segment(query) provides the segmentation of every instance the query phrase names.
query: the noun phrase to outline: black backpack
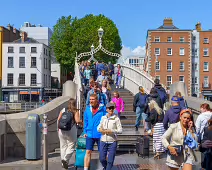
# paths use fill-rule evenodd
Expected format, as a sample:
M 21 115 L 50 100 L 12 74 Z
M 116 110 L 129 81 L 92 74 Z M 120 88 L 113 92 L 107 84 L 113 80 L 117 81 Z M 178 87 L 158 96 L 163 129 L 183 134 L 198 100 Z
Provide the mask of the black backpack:
M 62 115 L 58 122 L 58 128 L 62 130 L 67 131 L 71 130 L 71 129 L 74 124 L 73 120 L 74 118 L 73 113 L 68 111 L 67 108 L 64 113 Z

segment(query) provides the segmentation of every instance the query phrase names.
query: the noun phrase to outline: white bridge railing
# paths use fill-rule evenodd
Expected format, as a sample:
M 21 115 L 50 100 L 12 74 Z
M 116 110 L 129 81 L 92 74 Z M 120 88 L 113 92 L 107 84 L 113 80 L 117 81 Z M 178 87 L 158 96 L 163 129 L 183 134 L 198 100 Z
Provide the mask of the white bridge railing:
M 130 65 L 124 64 L 121 65 L 123 72 L 122 86 L 128 90 L 135 95 L 138 91 L 139 86 L 142 86 L 147 94 L 149 93 L 151 89 L 154 85 L 154 78 L 144 71 L 140 69 Z M 188 96 L 187 95 L 187 90 L 185 86 L 181 82 L 177 82 L 172 85 L 171 86 L 171 91 L 170 95 L 172 96 L 177 91 L 181 91 L 182 94 L 185 94 L 185 98 L 187 102 L 189 108 L 196 111 L 196 112 L 200 112 L 200 105 L 204 103 L 208 103 L 212 109 L 212 102 L 204 100 L 204 99 Z M 162 87 L 166 88 L 165 86 Z
M 130 65 L 125 64 L 121 65 L 121 66 L 123 70 L 122 86 L 127 89 L 132 93 L 135 95 L 138 91 L 139 86 L 142 86 L 147 94 L 148 93 L 149 93 L 151 89 L 154 85 L 154 81 L 153 77 L 152 77 L 147 73 L 142 70 Z

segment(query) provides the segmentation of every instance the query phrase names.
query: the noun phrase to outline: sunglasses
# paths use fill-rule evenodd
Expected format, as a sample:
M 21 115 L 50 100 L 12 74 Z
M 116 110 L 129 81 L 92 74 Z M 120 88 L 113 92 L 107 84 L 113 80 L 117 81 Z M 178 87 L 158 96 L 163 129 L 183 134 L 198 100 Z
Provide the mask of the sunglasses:
M 112 107 L 108 107 L 109 110 L 114 110 L 116 108 Z

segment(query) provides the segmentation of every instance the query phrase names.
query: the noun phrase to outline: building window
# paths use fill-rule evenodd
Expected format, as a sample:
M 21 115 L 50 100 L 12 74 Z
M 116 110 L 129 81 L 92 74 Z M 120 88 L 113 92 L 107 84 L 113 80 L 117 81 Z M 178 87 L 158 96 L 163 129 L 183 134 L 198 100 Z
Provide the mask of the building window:
M 19 49 L 19 53 L 25 53 L 25 47 L 20 47 Z
M 184 62 L 180 62 L 180 71 L 184 71 L 185 67 L 184 69 Z
M 31 57 L 31 67 L 33 68 L 37 67 L 36 64 L 36 57 Z
M 192 40 L 194 44 L 195 42 L 196 44 L 196 36 L 193 36 Z
M 158 71 L 160 70 L 160 62 L 158 60 L 155 64 L 155 68 L 157 72 Z
M 44 56 L 46 52 L 45 48 L 44 47 Z
M 199 78 L 195 77 L 194 82 L 196 84 L 198 84 L 198 79 Z
M 19 68 L 25 68 L 25 57 L 19 57 Z
M 209 71 L 209 63 L 208 62 L 204 62 L 204 70 L 202 71 Z
M 13 84 L 13 74 L 12 73 L 8 73 L 7 76 L 7 84 L 8 86 L 12 86 Z
M 184 37 L 180 37 L 180 42 L 185 42 Z
M 31 47 L 31 53 L 37 53 L 37 47 Z
M 167 40 L 167 42 L 172 42 L 172 37 L 168 37 Z
M 172 62 L 167 62 L 167 71 L 172 71 Z
M 8 53 L 14 53 L 14 47 L 8 47 Z
M 14 66 L 14 64 L 13 57 L 8 57 L 8 68 L 13 68 Z
M 179 76 L 179 80 L 180 82 L 184 82 L 184 76 Z
M 155 37 L 155 42 L 160 42 L 160 37 Z
M 46 65 L 46 59 L 44 57 L 44 70 L 46 67 L 45 68 Z
M 195 56 L 199 56 L 197 54 L 197 49 L 195 49 Z
M 204 76 L 204 82 L 203 86 L 205 87 L 209 87 L 209 77 L 208 76 Z
M 209 56 L 209 49 L 208 48 L 204 48 L 203 50 L 204 54 L 204 56 Z
M 138 66 L 142 65 L 142 59 L 129 59 L 129 64 L 134 66 Z M 49 71 L 51 67 L 51 62 L 49 59 Z M 47 59 L 46 63 L 48 61 Z
M 51 72 L 51 60 L 49 60 L 49 69 Z M 139 60 L 140 60 L 140 59 L 139 58 Z
M 156 79 L 160 80 L 160 76 L 156 76 Z
M 31 85 L 33 86 L 37 85 L 37 74 L 31 74 Z
M 180 54 L 181 56 L 185 55 L 185 49 L 184 48 L 180 48 Z
M 19 85 L 23 86 L 24 84 L 25 86 L 25 74 L 24 73 L 20 73 L 19 76 Z
M 172 55 L 172 48 L 168 48 L 167 51 L 167 55 Z
M 46 58 L 46 69 L 48 69 L 48 60 Z
M 172 76 L 167 76 L 167 88 L 168 86 L 169 88 L 172 83 Z
M 209 38 L 204 38 L 204 42 L 202 43 L 207 44 L 209 43 Z
M 194 70 L 197 71 L 198 71 L 198 64 L 196 62 L 194 65 Z
M 160 55 L 160 48 L 155 48 L 155 55 Z
M 51 51 L 49 51 L 49 57 L 51 57 Z

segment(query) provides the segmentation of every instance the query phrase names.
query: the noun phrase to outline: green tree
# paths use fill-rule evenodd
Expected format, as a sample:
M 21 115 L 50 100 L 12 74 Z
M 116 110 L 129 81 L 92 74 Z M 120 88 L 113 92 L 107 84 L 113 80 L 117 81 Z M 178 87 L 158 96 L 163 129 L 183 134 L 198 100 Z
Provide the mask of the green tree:
M 103 47 L 109 51 L 116 53 L 120 53 L 122 46 L 121 38 L 120 38 L 118 30 L 116 26 L 113 21 L 103 15 L 93 16 L 95 15 L 90 14 L 81 19 L 77 20 L 72 23 L 72 25 L 74 29 L 73 39 L 72 41 L 73 45 L 71 49 L 72 52 L 76 52 L 79 54 L 83 52 L 87 52 L 91 50 L 91 45 L 93 44 L 96 48 L 99 44 L 98 30 L 101 26 L 104 30 L 104 34 L 102 39 L 102 43 Z M 115 62 L 117 58 L 108 55 L 103 53 L 104 52 L 99 51 L 95 56 L 96 59 L 99 60 L 106 62 L 110 61 Z M 89 55 L 88 57 L 84 57 L 80 60 L 85 60 L 91 57 Z
M 103 47 L 109 51 L 116 53 L 120 53 L 122 46 L 121 38 L 120 38 L 118 30 L 116 26 L 113 21 L 103 15 L 99 15 L 97 16 L 90 14 L 81 19 L 74 18 L 71 16 L 66 17 L 62 17 L 58 20 L 56 25 L 54 27 L 54 32 L 51 41 L 51 45 L 53 48 L 58 62 L 65 66 L 73 68 L 76 55 L 84 52 L 89 52 L 92 44 L 97 47 L 99 43 L 98 30 L 101 26 L 104 30 L 104 34 L 102 39 L 103 43 L 102 42 Z M 102 52 L 98 52 L 95 56 L 96 59 L 106 62 L 110 61 L 115 62 L 117 58 L 106 55 Z M 87 60 L 90 56 L 86 57 L 82 57 L 81 60 Z
M 50 42 L 57 60 L 60 64 L 66 67 L 73 67 L 74 65 L 74 58 L 72 53 L 71 52 L 72 43 L 73 35 L 73 28 L 70 23 L 77 19 L 76 18 L 72 18 L 72 16 L 64 17 L 63 15 L 57 22 L 57 23 L 53 28 L 53 34 Z

